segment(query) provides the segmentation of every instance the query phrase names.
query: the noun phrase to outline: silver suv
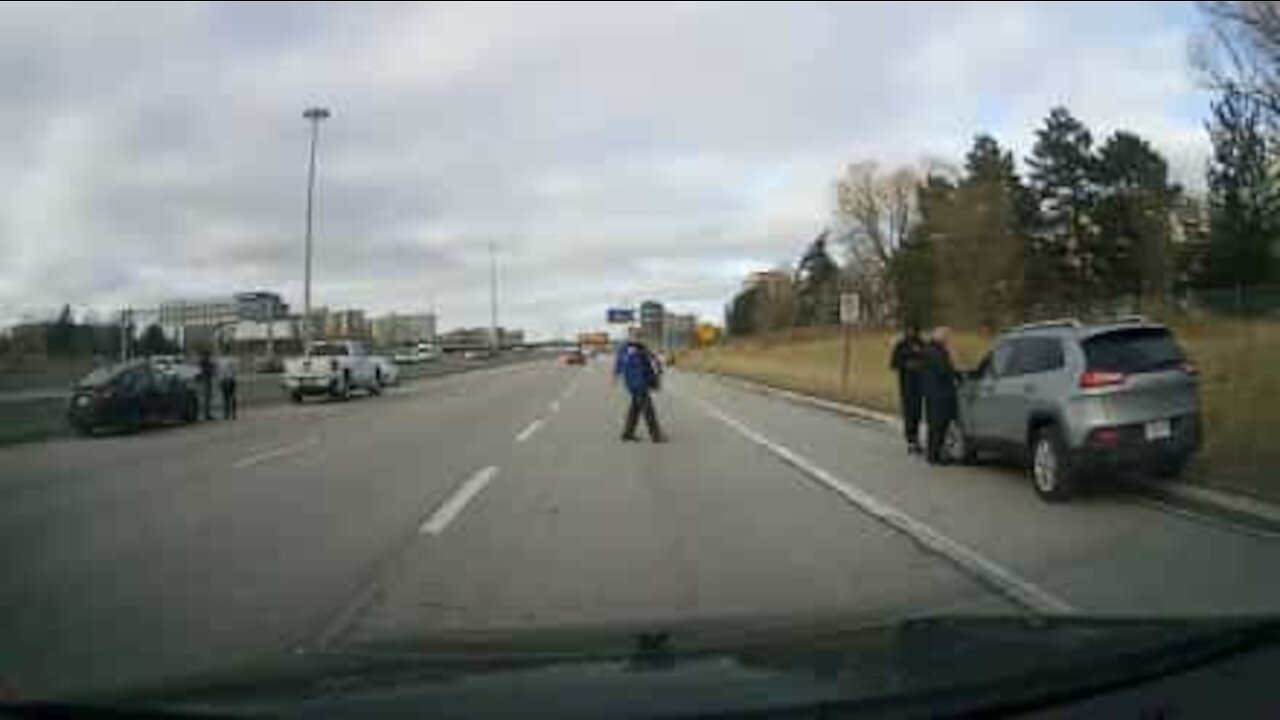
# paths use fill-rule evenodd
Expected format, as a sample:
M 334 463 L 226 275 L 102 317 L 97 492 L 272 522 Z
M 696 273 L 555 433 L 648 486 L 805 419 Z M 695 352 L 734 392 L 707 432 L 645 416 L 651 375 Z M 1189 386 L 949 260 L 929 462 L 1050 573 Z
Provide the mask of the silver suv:
M 1085 325 L 1073 319 L 1024 325 L 1005 332 L 975 370 L 963 373 L 959 394 L 958 422 L 948 432 L 946 451 L 953 461 L 972 462 L 980 452 L 996 451 L 1029 467 L 1035 491 L 1047 501 L 1067 499 L 1082 479 L 1133 468 L 1162 477 L 1177 476 L 1201 442 L 1196 373 L 1167 327 L 1137 317 L 1110 323 Z

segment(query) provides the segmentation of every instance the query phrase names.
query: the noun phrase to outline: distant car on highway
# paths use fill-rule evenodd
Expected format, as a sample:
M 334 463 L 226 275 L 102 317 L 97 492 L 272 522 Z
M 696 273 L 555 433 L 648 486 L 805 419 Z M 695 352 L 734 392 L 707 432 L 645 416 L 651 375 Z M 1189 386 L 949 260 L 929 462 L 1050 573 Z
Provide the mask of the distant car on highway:
M 980 451 L 992 450 L 1028 463 L 1035 490 L 1042 498 L 1053 501 L 1069 498 L 1080 480 L 1093 473 L 1110 474 L 1131 467 L 1163 477 L 1178 476 L 1199 445 L 1201 436 L 1196 373 L 1167 327 L 1137 317 L 1110 323 L 1089 325 L 1073 320 L 1029 324 L 1004 332 L 976 370 L 967 373 L 959 392 L 959 421 L 949 430 L 945 449 L 952 460 L 969 461 Z
M 465 350 L 462 357 L 466 360 L 479 360 L 491 358 L 494 354 L 488 350 Z
M 325 395 L 331 398 L 349 400 L 352 390 L 361 389 L 372 395 L 380 394 L 382 385 L 379 363 L 369 354 L 364 344 L 356 341 L 338 340 L 313 342 L 305 356 L 285 359 L 282 386 L 294 402 L 301 402 L 306 395 Z
M 376 371 L 379 383 L 382 387 L 395 386 L 399 384 L 400 380 L 400 371 L 396 362 L 384 356 L 371 356 L 377 366 Z
M 577 365 L 585 365 L 586 361 L 585 355 L 580 351 L 575 350 L 564 353 L 561 357 L 561 364 L 568 366 Z
M 398 364 L 418 364 L 430 362 L 434 362 L 439 360 L 439 353 L 433 349 L 420 347 L 404 352 L 396 353 L 393 357 L 394 362 Z
M 77 433 L 88 435 L 103 427 L 114 427 L 135 431 L 148 424 L 177 421 L 192 422 L 198 418 L 198 401 L 193 386 L 176 373 L 159 371 L 148 360 L 137 360 L 96 369 L 74 384 L 68 408 L 68 422 Z

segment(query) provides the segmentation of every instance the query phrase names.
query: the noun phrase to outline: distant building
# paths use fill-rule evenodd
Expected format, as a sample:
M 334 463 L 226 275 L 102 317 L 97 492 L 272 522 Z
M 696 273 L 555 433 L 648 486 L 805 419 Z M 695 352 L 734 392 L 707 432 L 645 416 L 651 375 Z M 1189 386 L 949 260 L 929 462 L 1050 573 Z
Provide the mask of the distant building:
M 369 338 L 371 329 L 363 310 L 355 309 L 349 309 L 329 312 L 325 324 L 325 337 L 332 339 L 349 339 L 360 340 Z
M 664 333 L 665 309 L 662 303 L 652 300 L 641 303 L 639 307 L 640 325 L 639 329 L 640 339 L 647 344 L 656 347 L 660 347 L 664 339 Z
M 289 314 L 289 308 L 278 293 L 266 291 L 237 292 L 234 297 L 234 302 L 238 319 L 262 322 L 287 318 Z
M 371 329 L 374 344 L 387 347 L 411 345 L 422 342 L 434 342 L 436 338 L 436 316 L 430 313 L 402 314 L 393 313 L 373 320 Z
M 158 309 L 158 323 L 165 328 L 212 327 L 233 323 L 239 319 L 235 298 L 224 298 L 196 299 L 179 299 L 162 302 Z
M 461 328 L 448 331 L 440 336 L 440 344 L 448 348 L 474 348 L 479 349 L 492 347 L 492 333 L 490 327 L 480 328 Z M 524 343 L 524 331 L 498 328 L 499 347 L 506 348 Z
M 759 288 L 764 291 L 765 296 L 771 299 L 780 299 L 789 297 L 792 290 L 792 278 L 789 273 L 777 270 L 763 270 L 749 273 L 742 283 L 742 290 L 748 290 Z
M 289 308 L 277 293 L 266 291 L 240 292 L 230 296 L 217 296 L 206 298 L 175 299 L 161 302 L 155 313 L 155 321 L 170 339 L 189 350 L 199 346 L 230 341 L 242 321 L 265 322 L 270 319 L 287 319 Z
M 668 350 L 683 349 L 695 346 L 697 335 L 697 316 L 693 314 L 668 314 L 664 321 L 664 340 L 663 347 Z

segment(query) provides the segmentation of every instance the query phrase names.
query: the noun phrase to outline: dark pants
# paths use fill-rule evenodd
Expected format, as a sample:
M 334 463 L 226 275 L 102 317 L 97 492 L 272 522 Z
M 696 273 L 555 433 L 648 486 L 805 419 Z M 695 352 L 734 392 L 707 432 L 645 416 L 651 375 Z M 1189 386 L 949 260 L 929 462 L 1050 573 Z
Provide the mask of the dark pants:
M 927 457 L 930 462 L 939 462 L 942 458 L 942 451 L 948 427 L 956 417 L 957 407 L 957 399 L 954 393 L 941 393 L 926 396 L 927 436 Z
M 899 379 L 900 405 L 902 412 L 905 440 L 911 445 L 919 445 L 919 428 L 923 414 L 924 404 L 923 383 L 918 373 L 910 372 L 900 372 Z
M 203 416 L 205 420 L 212 420 L 212 390 L 213 384 L 211 380 L 202 380 L 200 384 L 201 386 L 201 394 L 203 409 Z
M 236 389 L 236 383 L 235 379 L 224 379 L 220 386 L 222 397 L 224 415 L 224 419 L 231 419 L 236 417 L 237 406 Z
M 650 439 L 658 439 L 662 437 L 651 395 L 648 391 L 631 392 L 623 435 L 625 437 L 633 437 L 639 417 L 643 413 Z

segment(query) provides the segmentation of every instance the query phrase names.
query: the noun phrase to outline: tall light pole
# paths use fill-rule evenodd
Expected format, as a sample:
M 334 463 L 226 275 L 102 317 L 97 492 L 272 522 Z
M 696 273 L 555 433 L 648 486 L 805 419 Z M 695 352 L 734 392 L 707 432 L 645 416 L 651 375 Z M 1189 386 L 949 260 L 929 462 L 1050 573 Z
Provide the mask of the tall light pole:
M 490 264 L 490 278 L 491 323 L 490 325 L 492 350 L 496 353 L 500 348 L 500 340 L 498 336 L 497 293 L 497 273 L 496 266 L 495 247 L 493 241 L 490 241 L 488 245 Z
M 305 250 L 303 334 L 304 348 L 309 352 L 311 336 L 311 283 L 312 271 L 313 199 L 315 179 L 316 153 L 319 123 L 330 116 L 330 111 L 322 107 L 310 107 L 303 112 L 303 117 L 311 122 L 311 134 L 306 209 Z

